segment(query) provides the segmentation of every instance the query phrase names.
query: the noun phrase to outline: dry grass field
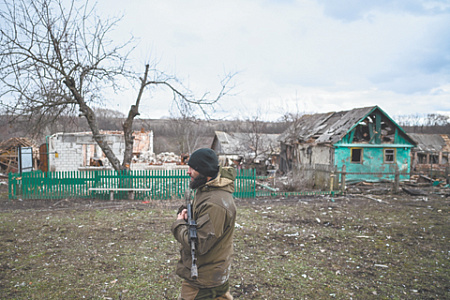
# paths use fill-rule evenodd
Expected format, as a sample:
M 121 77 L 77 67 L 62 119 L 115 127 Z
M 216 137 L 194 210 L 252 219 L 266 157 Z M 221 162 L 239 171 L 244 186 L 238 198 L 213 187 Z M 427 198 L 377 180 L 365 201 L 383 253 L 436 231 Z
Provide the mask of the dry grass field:
M 450 233 L 449 218 L 449 197 L 434 195 L 416 197 L 402 194 L 377 196 L 360 195 L 280 198 L 259 198 L 252 200 L 236 200 L 239 212 L 236 228 L 233 274 L 230 280 L 232 294 L 237 299 L 450 299 L 449 242 Z M 0 299 L 176 299 L 181 280 L 175 275 L 175 267 L 178 256 L 178 246 L 169 230 L 181 201 L 110 201 L 67 199 L 63 200 L 0 200 Z

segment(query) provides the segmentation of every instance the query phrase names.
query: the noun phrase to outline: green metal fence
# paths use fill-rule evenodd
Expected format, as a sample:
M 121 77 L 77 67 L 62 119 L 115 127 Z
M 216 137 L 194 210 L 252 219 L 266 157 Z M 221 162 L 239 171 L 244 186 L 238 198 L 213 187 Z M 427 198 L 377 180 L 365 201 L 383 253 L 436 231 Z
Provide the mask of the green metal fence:
M 46 172 L 36 171 L 19 174 L 15 173 L 9 173 L 9 199 L 52 199 L 75 198 L 89 198 L 110 199 L 111 195 L 115 199 L 128 199 L 130 191 L 137 200 L 182 198 L 188 186 L 190 179 L 185 170 L 159 170 L 107 171 L 65 172 Z M 254 198 L 256 194 L 256 174 L 254 169 L 238 170 L 238 174 L 235 184 L 235 191 L 234 196 L 238 198 Z
M 235 183 L 235 191 L 233 196 L 237 198 L 256 198 L 256 169 L 240 169 L 237 173 L 237 177 Z

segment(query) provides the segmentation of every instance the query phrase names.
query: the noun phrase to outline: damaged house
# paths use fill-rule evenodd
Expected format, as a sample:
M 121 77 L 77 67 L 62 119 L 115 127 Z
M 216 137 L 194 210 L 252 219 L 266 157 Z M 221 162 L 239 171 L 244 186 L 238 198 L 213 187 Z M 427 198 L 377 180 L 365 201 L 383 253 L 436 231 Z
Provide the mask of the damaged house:
M 48 154 L 48 166 L 46 171 L 79 171 L 93 169 L 112 169 L 109 162 L 98 145 L 93 138 L 92 132 L 79 132 L 75 133 L 57 133 L 47 137 L 46 144 L 41 146 L 41 154 Z M 143 164 L 147 164 L 154 157 L 153 148 L 153 132 L 134 131 L 133 134 L 134 139 L 133 150 L 133 157 L 131 169 L 136 169 L 136 165 Z M 102 134 L 106 135 L 107 142 L 118 159 L 122 161 L 124 156 L 125 144 L 123 132 L 117 131 L 102 131 Z
M 384 179 L 393 180 L 397 167 L 400 172 L 400 181 L 409 179 L 411 163 L 411 150 L 416 144 L 384 111 L 377 106 L 372 106 L 345 111 L 306 115 L 301 117 L 280 136 L 281 147 L 280 162 L 280 170 L 285 173 L 301 166 L 326 165 L 331 166 L 339 171 L 345 166 L 347 181 L 379 181 Z
M 430 134 L 410 133 L 411 138 L 417 142 L 417 147 L 413 149 L 412 156 L 412 169 L 417 172 L 432 173 L 444 173 L 448 167 L 450 169 L 450 134 Z
M 264 173 L 270 170 L 276 170 L 278 167 L 278 161 L 280 150 L 280 145 L 278 141 L 279 134 L 248 133 L 238 132 L 229 133 L 221 131 L 215 131 L 215 135 L 211 147 L 218 155 L 221 165 L 234 165 L 238 167 L 242 165 L 250 165 L 258 170 L 259 173 Z

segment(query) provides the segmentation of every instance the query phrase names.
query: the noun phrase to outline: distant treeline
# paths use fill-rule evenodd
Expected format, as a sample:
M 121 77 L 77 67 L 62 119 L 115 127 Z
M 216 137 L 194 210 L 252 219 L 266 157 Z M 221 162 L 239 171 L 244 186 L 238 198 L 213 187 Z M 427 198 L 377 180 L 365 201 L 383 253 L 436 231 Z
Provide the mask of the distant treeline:
M 284 132 L 291 123 L 287 122 L 269 122 L 250 120 L 209 120 L 187 119 L 134 119 L 134 130 L 154 131 L 154 153 L 167 152 L 179 153 L 187 150 L 182 145 L 184 139 L 196 139 L 194 148 L 211 146 L 215 131 L 263 133 L 268 134 L 278 134 Z M 28 118 L 22 117 L 11 118 L 6 116 L 0 116 L 0 142 L 13 137 L 24 137 L 31 138 L 38 144 L 44 143 L 46 136 L 60 132 L 81 132 L 90 130 L 84 118 L 76 116 L 62 116 L 53 119 L 41 120 L 36 127 L 36 122 L 31 122 Z M 420 125 L 416 122 L 411 122 L 411 118 L 399 118 L 398 124 L 408 133 L 441 134 L 450 134 L 450 123 L 442 119 L 440 115 L 432 115 L 425 124 L 436 124 L 434 125 Z M 125 117 L 119 113 L 115 114 L 107 113 L 98 113 L 97 118 L 100 130 L 122 131 L 122 124 Z M 430 122 L 436 119 L 441 122 Z
M 412 126 L 402 126 L 403 129 L 408 133 L 413 133 L 434 134 L 449 134 L 450 136 L 450 124 L 446 124 L 448 125 L 443 125 L 427 126 L 423 125 L 419 126 L 420 125 Z
M 248 122 L 240 120 L 191 120 L 169 119 L 135 119 L 133 126 L 134 130 L 142 131 L 147 131 L 152 130 L 154 135 L 154 153 L 169 152 L 174 152 L 178 154 L 183 151 L 183 147 L 179 142 L 185 138 L 196 139 L 195 147 L 207 147 L 211 146 L 215 131 L 236 132 L 254 132 L 276 134 L 281 133 L 286 129 L 289 124 L 284 122 L 270 122 L 254 121 Z M 0 116 L 0 142 L 13 137 L 25 137 L 33 139 L 38 144 L 44 143 L 47 136 L 60 132 L 78 132 L 91 131 L 84 118 L 69 116 L 64 116 L 45 123 L 38 128 L 34 126 L 30 126 L 31 122 L 25 118 L 16 118 L 13 120 L 5 116 Z M 122 124 L 125 118 L 108 116 L 106 117 L 98 116 L 97 121 L 101 130 L 116 131 L 122 131 Z

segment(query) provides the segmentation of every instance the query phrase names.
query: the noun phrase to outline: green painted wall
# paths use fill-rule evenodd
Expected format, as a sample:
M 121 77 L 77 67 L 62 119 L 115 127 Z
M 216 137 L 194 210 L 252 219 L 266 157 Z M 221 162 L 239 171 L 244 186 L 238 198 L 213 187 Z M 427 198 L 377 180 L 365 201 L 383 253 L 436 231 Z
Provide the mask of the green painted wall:
M 400 180 L 408 180 L 409 176 L 411 161 L 411 150 L 414 145 L 411 140 L 401 128 L 379 109 L 377 109 L 368 117 L 371 121 L 365 123 L 367 127 L 365 128 L 362 122 L 355 125 L 339 142 L 335 143 L 334 162 L 340 172 L 345 164 L 347 174 L 346 178 L 348 181 L 361 180 L 377 182 L 383 179 L 391 180 L 395 180 L 396 165 L 400 173 Z M 358 148 L 362 149 L 362 162 L 351 162 L 351 154 L 352 148 Z M 385 162 L 385 149 L 393 149 L 395 152 L 395 158 L 393 162 Z M 357 132 L 361 133 L 365 131 L 365 138 L 361 139 L 361 135 L 356 139 Z
M 349 145 L 335 145 L 335 164 L 340 172 L 343 166 L 346 165 L 346 180 L 351 181 L 355 180 L 374 181 L 380 181 L 380 179 L 394 180 L 395 175 L 395 163 L 388 163 L 384 162 L 384 149 L 395 149 L 396 155 L 395 161 L 400 171 L 400 180 L 409 180 L 411 145 L 398 145 L 384 144 L 378 145 L 353 144 Z M 351 148 L 362 148 L 362 163 L 357 163 L 351 162 Z M 365 173 L 373 173 L 371 174 L 363 174 Z

